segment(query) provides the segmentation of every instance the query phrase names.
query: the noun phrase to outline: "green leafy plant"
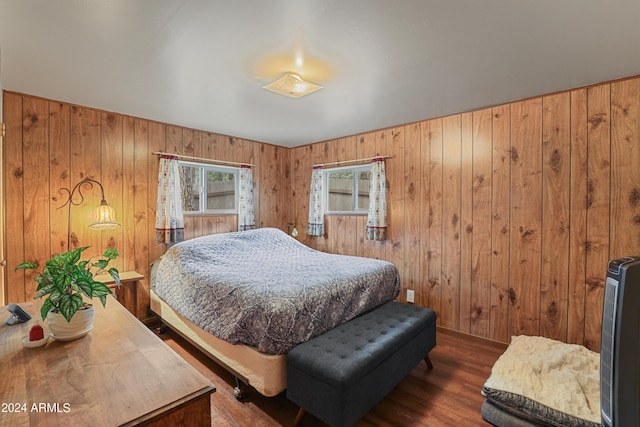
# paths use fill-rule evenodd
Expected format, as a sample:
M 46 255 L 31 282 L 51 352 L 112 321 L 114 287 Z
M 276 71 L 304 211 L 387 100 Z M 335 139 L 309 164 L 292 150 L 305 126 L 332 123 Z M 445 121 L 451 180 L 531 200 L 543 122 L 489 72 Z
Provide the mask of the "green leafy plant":
M 104 307 L 106 303 L 106 298 L 113 292 L 105 284 L 94 279 L 94 274 L 99 274 L 108 271 L 118 287 L 120 284 L 119 271 L 115 268 L 107 268 L 110 261 L 118 257 L 118 249 L 111 248 L 107 249 L 99 260 L 95 262 L 88 260 L 80 260 L 82 252 L 90 247 L 86 246 L 57 255 L 46 261 L 43 271 L 33 279 L 38 283 L 36 298 L 41 298 L 48 295 L 40 309 L 43 321 L 52 309 L 63 315 L 66 320 L 70 322 L 75 313 L 84 305 L 83 295 L 90 299 L 98 297 Z M 24 262 L 16 266 L 15 270 L 22 269 L 36 269 L 38 265 L 31 262 Z

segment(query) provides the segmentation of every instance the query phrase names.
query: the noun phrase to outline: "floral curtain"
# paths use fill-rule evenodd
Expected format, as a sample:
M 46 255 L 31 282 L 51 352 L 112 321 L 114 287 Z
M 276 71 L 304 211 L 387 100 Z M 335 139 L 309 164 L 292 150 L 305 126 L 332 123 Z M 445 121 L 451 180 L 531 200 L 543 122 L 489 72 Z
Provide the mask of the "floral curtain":
M 182 205 L 180 175 L 179 171 L 178 160 L 177 156 L 162 155 L 160 159 L 158 179 L 158 188 L 155 229 L 156 233 L 155 241 L 167 244 L 172 243 L 176 243 L 184 240 L 184 218 Z
M 241 165 L 239 172 L 239 195 L 238 218 L 238 231 L 250 230 L 255 228 L 254 209 L 253 182 L 251 165 Z
M 311 236 L 324 236 L 324 207 L 323 203 L 324 181 L 323 172 L 324 166 L 319 166 L 314 166 L 311 179 L 310 191 L 309 212 L 308 227 L 307 234 Z
M 386 240 L 387 232 L 387 220 L 386 189 L 385 158 L 381 157 L 372 158 L 371 165 L 371 177 L 369 195 L 369 206 L 366 230 L 366 238 L 369 240 Z

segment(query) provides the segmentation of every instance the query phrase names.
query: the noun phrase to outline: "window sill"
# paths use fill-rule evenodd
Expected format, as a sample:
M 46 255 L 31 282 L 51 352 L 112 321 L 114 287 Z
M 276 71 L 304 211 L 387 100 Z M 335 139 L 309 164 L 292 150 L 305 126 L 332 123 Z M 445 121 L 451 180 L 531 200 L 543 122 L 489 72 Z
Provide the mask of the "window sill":
M 325 216 L 367 216 L 368 212 L 352 212 L 347 211 L 343 212 L 325 212 Z

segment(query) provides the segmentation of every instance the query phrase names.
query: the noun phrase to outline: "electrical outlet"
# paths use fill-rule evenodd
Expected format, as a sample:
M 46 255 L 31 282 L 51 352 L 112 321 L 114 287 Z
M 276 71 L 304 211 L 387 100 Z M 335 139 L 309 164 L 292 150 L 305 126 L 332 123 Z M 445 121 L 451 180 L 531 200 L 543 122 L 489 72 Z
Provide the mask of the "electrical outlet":
M 414 290 L 407 289 L 407 291 L 406 298 L 408 303 L 414 303 Z

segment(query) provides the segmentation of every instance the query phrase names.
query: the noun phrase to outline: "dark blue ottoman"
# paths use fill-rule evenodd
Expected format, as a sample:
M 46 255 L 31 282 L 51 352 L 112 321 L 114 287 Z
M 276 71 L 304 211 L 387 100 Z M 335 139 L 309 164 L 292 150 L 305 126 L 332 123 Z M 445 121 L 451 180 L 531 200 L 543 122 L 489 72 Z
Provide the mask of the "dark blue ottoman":
M 350 426 L 365 414 L 403 379 L 423 358 L 432 369 L 428 354 L 436 345 L 436 316 L 433 310 L 403 303 L 389 302 L 379 307 L 293 348 L 288 352 L 286 361 L 287 373 L 287 397 L 301 408 L 296 421 L 296 425 L 306 410 L 333 427 Z

